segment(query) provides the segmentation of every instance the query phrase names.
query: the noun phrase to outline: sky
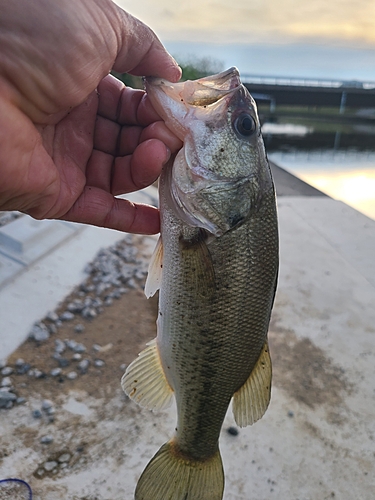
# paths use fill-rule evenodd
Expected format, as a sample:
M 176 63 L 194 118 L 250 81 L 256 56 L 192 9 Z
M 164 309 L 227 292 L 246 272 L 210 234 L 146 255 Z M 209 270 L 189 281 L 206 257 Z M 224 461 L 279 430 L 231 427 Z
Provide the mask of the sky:
M 238 66 L 242 73 L 261 75 L 330 78 L 375 81 L 375 0 L 238 0 L 234 1 L 220 0 L 115 0 L 119 5 L 151 27 L 174 56 L 179 60 L 197 57 L 210 57 L 222 63 L 222 67 Z

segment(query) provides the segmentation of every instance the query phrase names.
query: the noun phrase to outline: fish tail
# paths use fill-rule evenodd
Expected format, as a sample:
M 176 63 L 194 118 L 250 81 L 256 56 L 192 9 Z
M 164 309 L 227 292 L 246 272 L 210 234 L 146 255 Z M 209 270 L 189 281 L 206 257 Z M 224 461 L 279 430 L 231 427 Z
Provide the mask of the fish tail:
M 135 500 L 222 500 L 224 487 L 224 475 L 221 457 L 219 448 L 213 456 L 203 461 L 197 461 L 184 458 L 179 454 L 177 446 L 172 440 L 163 445 L 151 460 L 143 472 L 138 482 L 135 493 Z

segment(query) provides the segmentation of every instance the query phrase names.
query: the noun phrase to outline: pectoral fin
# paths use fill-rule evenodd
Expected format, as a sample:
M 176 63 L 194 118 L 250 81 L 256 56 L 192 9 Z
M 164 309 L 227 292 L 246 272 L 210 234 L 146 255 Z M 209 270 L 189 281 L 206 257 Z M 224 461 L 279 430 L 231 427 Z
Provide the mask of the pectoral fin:
M 155 247 L 154 251 L 149 264 L 147 279 L 146 280 L 144 292 L 147 298 L 149 298 L 155 294 L 158 289 L 160 289 L 162 276 L 163 258 L 163 248 L 161 236 L 160 236 Z
M 156 342 L 156 338 L 148 343 L 148 347 L 140 353 L 138 357 L 129 365 L 121 381 L 122 388 L 129 397 L 142 407 L 152 410 L 159 410 L 167 408 L 171 403 L 173 391 L 166 379 L 160 360 Z
M 232 407 L 235 420 L 239 427 L 243 427 L 251 425 L 263 416 L 269 404 L 271 390 L 272 368 L 270 356 L 267 342 L 266 341 L 256 364 L 248 379 L 242 387 L 234 394 Z

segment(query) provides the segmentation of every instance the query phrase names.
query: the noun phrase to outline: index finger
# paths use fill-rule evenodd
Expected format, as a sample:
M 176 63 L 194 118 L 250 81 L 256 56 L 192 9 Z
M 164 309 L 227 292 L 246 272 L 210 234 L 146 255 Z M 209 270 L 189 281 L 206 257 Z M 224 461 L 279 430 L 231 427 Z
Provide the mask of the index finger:
M 98 94 L 99 98 L 98 109 L 98 114 L 103 117 L 116 122 L 122 125 L 139 125 L 145 127 L 156 121 L 162 120 L 154 109 L 148 97 L 143 90 L 134 89 L 127 87 L 120 81 L 112 75 L 107 75 L 98 86 Z

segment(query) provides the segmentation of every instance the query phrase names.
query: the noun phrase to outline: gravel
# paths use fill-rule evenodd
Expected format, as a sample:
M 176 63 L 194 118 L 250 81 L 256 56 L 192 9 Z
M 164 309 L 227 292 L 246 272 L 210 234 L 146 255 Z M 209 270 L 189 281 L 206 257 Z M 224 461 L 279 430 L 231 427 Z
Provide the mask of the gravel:
M 55 461 L 46 461 L 43 466 L 46 471 L 49 472 L 56 468 L 58 465 L 59 464 Z
M 64 463 L 69 462 L 69 461 L 71 457 L 72 456 L 68 453 L 65 453 L 61 455 L 58 459 L 58 460 L 60 463 Z
M 78 363 L 77 367 L 79 370 L 81 374 L 87 373 L 88 367 L 89 369 L 90 361 L 89 359 L 84 359 Z
M 46 411 L 53 407 L 53 402 L 50 400 L 46 399 L 44 400 L 43 400 L 41 408 L 42 408 L 42 410 Z
M 42 412 L 38 409 L 36 409 L 32 411 L 32 414 L 33 418 L 37 419 L 41 419 L 42 417 Z
M 50 336 L 50 334 L 49 330 L 44 323 L 36 323 L 29 334 L 29 338 L 34 340 L 37 342 L 43 342 L 47 340 Z
M 41 445 L 42 444 L 47 444 L 45 445 L 51 444 L 54 440 L 53 436 L 49 435 L 45 435 L 47 436 L 43 436 L 40 440 Z M 57 466 L 57 463 L 56 464 Z
M 68 310 L 61 314 L 60 318 L 58 318 L 62 321 L 69 321 L 71 320 L 75 317 L 73 313 Z
M 1 387 L 11 387 L 12 385 L 12 381 L 10 377 L 4 377 L 1 382 Z
M 9 366 L 5 366 L 1 371 L 1 374 L 4 376 L 8 376 L 12 374 L 13 372 L 13 368 Z
M 0 408 L 4 408 L 8 409 L 12 407 L 14 402 L 16 401 L 17 397 L 14 393 L 2 390 L 0 390 Z
M 29 339 L 39 344 L 45 342 L 58 333 L 58 329 L 64 324 L 72 323 L 72 335 L 83 333 L 86 329 L 84 322 L 77 322 L 81 317 L 85 320 L 92 320 L 104 311 L 104 307 L 110 307 L 114 302 L 131 289 L 141 286 L 138 281 L 143 280 L 148 269 L 145 261 L 137 259 L 138 250 L 133 243 L 133 235 L 126 235 L 123 240 L 108 248 L 101 250 L 93 261 L 86 266 L 87 279 L 77 288 L 64 308 L 49 312 L 43 320 L 34 324 L 29 333 Z M 65 379 L 74 380 L 88 371 L 91 365 L 100 368 L 105 366 L 105 360 L 96 358 L 95 353 L 104 352 L 111 348 L 112 344 L 103 347 L 97 344 L 91 346 L 78 342 L 71 337 L 65 340 L 54 338 L 54 350 L 52 356 L 58 365 L 47 373 L 32 365 L 21 358 L 17 359 L 13 366 L 7 366 L 6 361 L 0 360 L 0 408 L 10 409 L 15 404 L 25 404 L 26 399 L 17 395 L 13 387 L 17 382 L 10 375 L 27 375 L 32 378 L 38 379 L 49 377 L 61 382 Z M 42 413 L 39 409 L 32 412 L 34 418 L 42 418 L 43 414 L 53 420 L 55 409 L 51 401 L 45 400 L 41 405 Z M 75 370 L 67 368 L 74 364 Z M 70 350 L 73 354 L 68 356 Z
M 57 377 L 58 376 L 62 373 L 62 369 L 60 368 L 55 368 L 50 371 L 50 375 L 53 377 Z

